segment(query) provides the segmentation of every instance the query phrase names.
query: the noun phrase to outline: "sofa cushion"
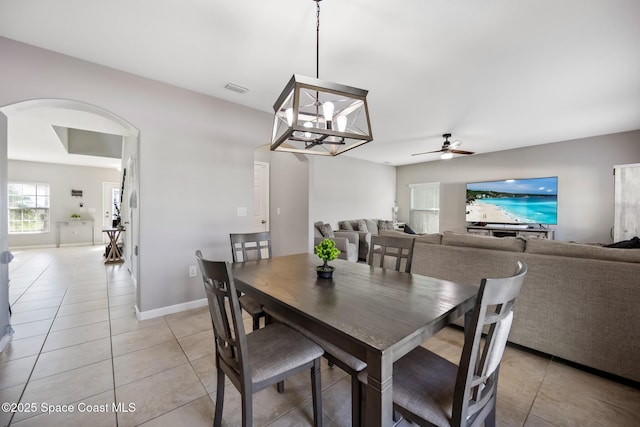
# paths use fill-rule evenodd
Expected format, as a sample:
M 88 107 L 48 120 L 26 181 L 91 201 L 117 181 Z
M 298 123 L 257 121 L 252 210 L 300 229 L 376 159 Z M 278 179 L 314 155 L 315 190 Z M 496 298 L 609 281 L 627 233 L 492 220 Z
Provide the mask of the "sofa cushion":
M 444 232 L 441 245 L 458 246 L 496 250 L 514 252 L 524 252 L 525 248 L 525 240 L 518 237 L 504 237 L 482 236 L 464 233 Z
M 378 220 L 377 223 L 379 233 L 383 230 L 388 231 L 392 231 L 394 230 L 394 226 L 393 221 L 387 220 Z
M 363 232 L 369 232 L 367 225 L 367 222 L 363 219 L 358 221 L 358 231 Z
M 365 219 L 366 224 L 368 232 L 374 235 L 380 234 L 379 233 L 378 227 L 377 223 L 378 219 Z
M 608 248 L 599 246 L 550 240 L 546 239 L 528 239 L 526 243 L 526 252 L 528 253 L 580 258 L 598 259 L 601 260 L 640 263 L 640 250 L 635 250 L 612 248 Z
M 354 229 L 351 222 L 349 221 L 339 221 L 338 225 L 340 230 L 353 231 Z
M 336 236 L 335 235 L 330 224 L 325 223 L 325 224 L 322 225 L 321 232 L 323 236 L 324 237 L 329 238 L 333 238 Z
M 442 243 L 442 234 L 438 233 L 433 233 L 429 234 L 417 235 L 415 238 L 416 243 L 438 244 L 436 245 L 438 245 Z

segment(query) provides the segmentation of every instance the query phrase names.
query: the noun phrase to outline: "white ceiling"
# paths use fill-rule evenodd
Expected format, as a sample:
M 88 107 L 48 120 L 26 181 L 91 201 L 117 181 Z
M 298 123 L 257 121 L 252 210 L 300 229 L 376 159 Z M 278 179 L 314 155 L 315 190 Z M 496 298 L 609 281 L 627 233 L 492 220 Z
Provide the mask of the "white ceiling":
M 412 157 L 411 153 L 440 149 L 444 132 L 463 142 L 459 149 L 482 153 L 598 135 L 640 129 L 640 0 L 400 0 L 383 2 L 371 0 L 325 0 L 320 3 L 320 78 L 370 90 L 368 98 L 374 141 L 345 155 L 372 161 L 399 165 L 440 159 L 437 154 Z M 0 35 L 5 37 L 268 112 L 293 73 L 315 76 L 315 3 L 311 0 L 135 0 L 58 0 L 0 1 Z M 223 88 L 228 81 L 251 89 L 242 95 Z

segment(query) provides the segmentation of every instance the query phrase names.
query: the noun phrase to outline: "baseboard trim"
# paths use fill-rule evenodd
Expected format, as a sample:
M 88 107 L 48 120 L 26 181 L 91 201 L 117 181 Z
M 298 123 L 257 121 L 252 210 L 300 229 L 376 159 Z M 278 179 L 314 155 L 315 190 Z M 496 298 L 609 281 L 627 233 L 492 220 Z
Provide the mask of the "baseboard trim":
M 140 311 L 138 306 L 136 303 L 135 310 L 136 316 L 138 320 L 146 320 L 188 310 L 205 306 L 209 303 L 206 298 L 203 298 L 198 300 L 173 305 L 145 311 Z

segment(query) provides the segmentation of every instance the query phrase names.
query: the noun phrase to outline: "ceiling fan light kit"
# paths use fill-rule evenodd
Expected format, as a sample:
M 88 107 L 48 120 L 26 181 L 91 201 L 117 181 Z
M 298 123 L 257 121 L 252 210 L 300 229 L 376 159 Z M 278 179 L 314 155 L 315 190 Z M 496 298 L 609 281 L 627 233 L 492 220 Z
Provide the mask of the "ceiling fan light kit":
M 319 80 L 319 30 L 320 0 L 314 0 L 317 9 L 316 42 L 316 78 L 294 74 L 274 104 L 274 120 L 270 150 L 306 154 L 313 154 L 329 156 L 335 156 L 373 140 L 366 97 L 369 91 L 336 83 Z
M 473 152 L 462 150 L 454 149 L 462 143 L 459 141 L 450 142 L 449 139 L 452 136 L 451 133 L 446 133 L 441 136 L 445 139 L 442 145 L 441 149 L 429 152 L 415 153 L 411 155 L 413 156 L 436 153 L 442 153 L 440 158 L 444 160 L 450 159 L 454 156 L 452 154 L 471 155 L 475 153 Z

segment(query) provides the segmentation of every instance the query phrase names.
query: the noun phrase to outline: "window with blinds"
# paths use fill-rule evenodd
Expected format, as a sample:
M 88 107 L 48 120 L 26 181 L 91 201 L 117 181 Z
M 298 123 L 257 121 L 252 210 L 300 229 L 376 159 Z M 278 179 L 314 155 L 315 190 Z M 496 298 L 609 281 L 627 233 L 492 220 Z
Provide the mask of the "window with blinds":
M 410 184 L 410 227 L 417 233 L 439 233 L 439 213 L 440 195 L 439 193 L 440 183 L 421 183 L 417 184 Z

